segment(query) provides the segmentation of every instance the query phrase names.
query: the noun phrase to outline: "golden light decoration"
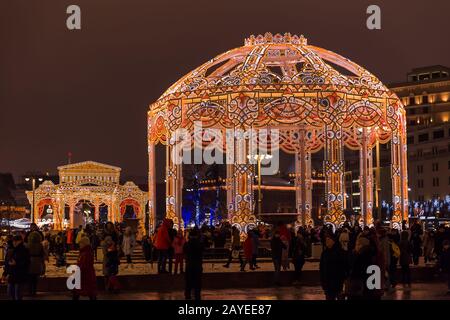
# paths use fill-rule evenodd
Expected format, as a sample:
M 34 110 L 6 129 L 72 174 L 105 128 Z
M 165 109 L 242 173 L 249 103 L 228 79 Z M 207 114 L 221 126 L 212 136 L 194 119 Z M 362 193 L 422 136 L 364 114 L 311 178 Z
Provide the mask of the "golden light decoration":
M 167 89 L 155 103 L 151 104 L 148 112 L 149 174 L 150 204 L 155 202 L 155 183 L 154 144 L 164 143 L 169 151 L 173 146 L 169 142 L 178 128 L 186 129 L 193 136 L 194 121 L 200 121 L 204 128 L 229 129 L 279 129 L 279 149 L 296 156 L 296 199 L 300 225 L 311 224 L 311 154 L 324 149 L 324 170 L 328 208 L 323 222 L 339 225 L 346 220 L 343 213 L 344 197 L 344 147 L 360 151 L 361 190 L 364 195 L 361 199 L 363 224 L 372 225 L 372 211 L 373 203 L 371 150 L 376 143 L 392 142 L 392 180 L 394 207 L 393 225 L 399 227 L 407 215 L 406 126 L 405 111 L 401 101 L 379 79 L 359 65 L 333 52 L 309 44 L 304 36 L 267 33 L 245 39 L 244 46 L 230 50 L 213 58 L 184 76 Z M 243 229 L 256 221 L 253 212 L 253 179 L 247 178 L 254 175 L 252 164 L 227 165 L 227 189 L 228 219 Z M 181 166 L 174 164 L 168 155 L 166 173 L 168 185 L 166 189 L 166 215 L 181 225 Z M 226 151 L 227 143 L 221 143 L 222 151 Z
M 144 234 L 145 212 L 145 205 L 148 200 L 147 193 L 140 190 L 138 186 L 129 181 L 122 185 L 120 183 L 120 174 L 121 168 L 92 161 L 83 162 L 70 164 L 58 167 L 60 184 L 55 184 L 50 180 L 45 181 L 35 190 L 34 199 L 36 203 L 33 222 L 37 222 L 44 214 L 43 210 L 46 205 L 52 207 L 53 211 L 53 229 L 60 230 L 64 229 L 65 209 L 67 206 L 69 210 L 69 217 L 67 225 L 71 228 L 76 228 L 79 226 L 74 224 L 75 212 L 75 207 L 78 202 L 87 202 L 93 204 L 94 214 L 94 221 L 100 222 L 100 207 L 106 207 L 107 220 L 113 222 L 122 222 L 127 204 L 133 206 L 136 216 L 139 220 L 139 232 Z M 27 197 L 31 205 L 33 201 L 33 191 L 27 191 Z

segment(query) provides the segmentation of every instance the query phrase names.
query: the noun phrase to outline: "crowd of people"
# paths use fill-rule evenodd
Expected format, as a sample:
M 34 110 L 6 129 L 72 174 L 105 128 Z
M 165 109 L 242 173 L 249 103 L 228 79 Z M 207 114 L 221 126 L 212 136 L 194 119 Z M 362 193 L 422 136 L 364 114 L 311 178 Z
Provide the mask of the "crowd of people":
M 333 300 L 338 299 L 380 299 L 386 290 L 394 289 L 400 282 L 408 290 L 411 286 L 411 264 L 419 265 L 419 257 L 423 256 L 426 263 L 435 260 L 437 268 L 448 275 L 448 294 L 450 294 L 450 229 L 442 226 L 436 231 L 430 230 L 423 231 L 421 224 L 416 222 L 409 229 L 405 227 L 401 230 L 385 228 L 380 225 L 376 225 L 372 228 L 366 227 L 362 229 L 358 226 L 352 228 L 346 225 L 333 232 L 332 228 L 324 227 L 321 231 L 324 247 L 320 261 L 320 272 L 321 284 L 327 299 Z M 374 289 L 367 285 L 368 279 L 371 275 L 367 268 L 374 265 L 378 266 L 380 271 L 380 288 Z M 396 277 L 398 266 L 400 266 L 401 278 Z
M 78 257 L 77 264 L 80 269 L 81 279 L 81 289 L 72 291 L 73 299 L 77 299 L 81 296 L 86 296 L 95 301 L 97 294 L 97 284 L 94 264 L 98 257 L 99 247 L 102 253 L 103 273 L 105 280 L 105 289 L 116 292 L 120 289 L 120 284 L 116 278 L 119 271 L 120 256 L 126 257 L 127 267 L 132 267 L 132 261 L 131 257 L 134 249 L 137 244 L 135 232 L 129 227 L 109 222 L 102 226 L 92 224 L 86 226 L 53 233 L 48 230 L 40 230 L 36 224 L 31 224 L 30 231 L 7 236 L 2 281 L 8 283 L 8 293 L 12 300 L 22 300 L 24 292 L 24 288 L 28 287 L 30 296 L 36 295 L 39 276 L 45 276 L 46 270 L 46 265 L 49 261 L 50 256 L 54 255 L 56 267 L 66 267 L 66 254 L 72 250 L 78 251 Z
M 313 248 L 321 247 L 320 266 L 320 281 L 327 299 L 379 299 L 385 291 L 395 288 L 400 282 L 407 290 L 412 284 L 410 265 L 419 265 L 419 258 L 423 257 L 425 263 L 431 263 L 446 274 L 450 272 L 450 229 L 442 226 L 435 230 L 425 230 L 418 222 L 407 228 L 405 222 L 401 231 L 376 225 L 372 228 L 346 224 L 335 230 L 332 226 L 294 228 L 281 223 L 275 226 L 260 225 L 244 234 L 236 227 L 225 221 L 217 226 L 204 226 L 187 230 L 176 230 L 171 219 L 164 219 L 153 235 L 146 235 L 138 239 L 135 231 L 129 226 L 109 222 L 103 225 L 92 225 L 56 232 L 41 230 L 33 223 L 30 231 L 8 237 L 2 280 L 8 283 L 8 293 L 12 299 L 19 300 L 23 298 L 24 288 L 28 287 L 30 296 L 36 295 L 39 276 L 45 275 L 50 256 L 54 255 L 56 267 L 66 267 L 66 254 L 70 251 L 78 250 L 78 265 L 81 271 L 81 289 L 72 291 L 73 300 L 85 295 L 94 301 L 97 296 L 97 280 L 94 263 L 101 260 L 106 291 L 118 292 L 121 286 L 118 276 L 122 256 L 126 262 L 125 268 L 133 268 L 132 256 L 136 247 L 140 244 L 146 262 L 152 265 L 156 261 L 158 274 L 185 274 L 185 299 L 200 298 L 204 255 L 207 249 L 229 250 L 223 266 L 228 269 L 234 260 L 239 263 L 241 272 L 259 269 L 258 260 L 262 243 L 268 244 L 268 251 L 273 263 L 275 285 L 281 285 L 281 272 L 293 269 L 295 277 L 294 284 L 301 284 L 302 270 L 306 260 L 313 255 Z M 369 274 L 366 269 L 373 264 L 381 269 L 381 287 L 375 290 L 369 289 L 366 284 Z M 397 277 L 399 265 L 401 277 Z
M 448 195 L 442 199 L 443 198 L 438 198 L 425 201 L 410 201 L 409 206 L 409 217 L 424 217 L 426 218 L 431 217 L 450 218 L 450 195 Z

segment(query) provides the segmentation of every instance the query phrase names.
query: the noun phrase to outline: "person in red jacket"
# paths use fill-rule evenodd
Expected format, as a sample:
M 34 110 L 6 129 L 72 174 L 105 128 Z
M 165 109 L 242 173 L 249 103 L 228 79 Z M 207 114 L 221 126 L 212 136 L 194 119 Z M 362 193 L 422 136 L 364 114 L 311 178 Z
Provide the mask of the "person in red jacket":
M 81 237 L 79 244 L 80 250 L 77 264 L 80 269 L 81 282 L 81 289 L 73 289 L 73 300 L 79 300 L 79 296 L 88 296 L 90 300 L 96 300 L 97 290 L 96 279 L 96 275 L 94 267 L 94 256 L 93 251 L 91 247 L 90 242 L 88 237 Z
M 175 237 L 173 241 L 173 245 L 175 257 L 174 274 L 177 274 L 178 270 L 178 266 L 180 269 L 180 273 L 183 273 L 183 265 L 184 255 L 183 250 L 185 242 L 185 238 L 182 230 L 178 230 L 177 236 Z
M 245 267 L 247 263 L 250 265 L 250 270 L 254 270 L 255 269 L 252 263 L 253 253 L 253 241 L 252 243 L 253 230 L 249 230 L 247 234 L 247 237 L 243 245 L 244 255 L 244 259 L 245 259 L 241 266 L 241 271 L 245 271 Z
M 69 228 L 67 228 L 66 232 L 66 242 L 67 246 L 66 250 L 67 252 L 73 249 L 73 234 L 73 230 Z
M 166 265 L 167 261 L 169 248 L 172 246 L 172 241 L 170 237 L 169 230 L 173 225 L 173 221 L 170 219 L 164 219 L 162 224 L 158 230 L 155 240 L 155 247 L 158 252 L 158 273 L 169 273 L 166 269 Z

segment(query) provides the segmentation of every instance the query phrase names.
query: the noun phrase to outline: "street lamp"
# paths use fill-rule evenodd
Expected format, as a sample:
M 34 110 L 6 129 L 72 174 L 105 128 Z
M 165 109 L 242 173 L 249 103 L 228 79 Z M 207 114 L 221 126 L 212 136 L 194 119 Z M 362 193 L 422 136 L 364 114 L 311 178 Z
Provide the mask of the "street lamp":
M 252 155 L 248 155 L 247 158 L 257 160 L 257 166 L 258 190 L 258 215 L 260 215 L 262 210 L 262 201 L 261 182 L 261 161 L 265 159 L 271 159 L 273 155 L 267 154 L 256 154 Z
M 34 219 L 35 201 L 35 195 L 36 181 L 36 177 L 27 177 L 26 176 L 25 181 L 29 182 L 31 179 L 32 183 L 32 206 L 30 218 L 31 218 L 31 223 L 34 223 Z M 43 180 L 43 178 L 38 178 L 37 177 L 38 181 L 42 182 Z

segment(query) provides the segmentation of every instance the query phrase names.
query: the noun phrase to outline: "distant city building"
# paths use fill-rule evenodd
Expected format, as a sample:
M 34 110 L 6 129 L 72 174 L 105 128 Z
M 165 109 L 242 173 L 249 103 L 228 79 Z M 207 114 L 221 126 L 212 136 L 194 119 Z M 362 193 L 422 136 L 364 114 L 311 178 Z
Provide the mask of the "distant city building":
M 408 174 L 410 191 L 409 195 L 410 199 L 422 201 L 434 198 L 443 198 L 450 193 L 450 82 L 450 68 L 439 65 L 414 69 L 407 74 L 407 82 L 392 84 L 389 88 L 398 95 L 405 106 L 407 114 L 408 150 Z

